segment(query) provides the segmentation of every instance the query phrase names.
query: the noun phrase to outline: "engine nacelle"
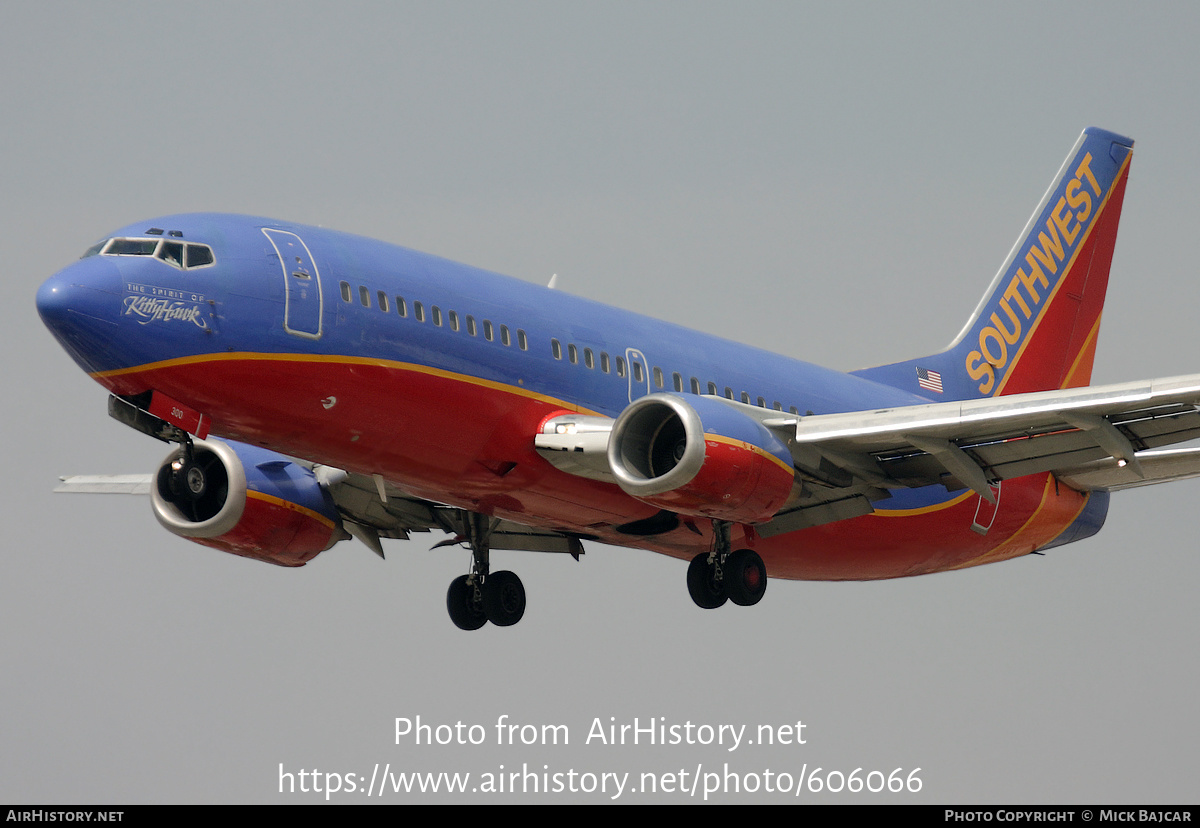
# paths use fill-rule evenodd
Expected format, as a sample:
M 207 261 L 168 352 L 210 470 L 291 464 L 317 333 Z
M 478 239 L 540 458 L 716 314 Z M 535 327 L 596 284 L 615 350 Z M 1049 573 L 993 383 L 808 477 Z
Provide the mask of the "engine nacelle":
M 300 566 L 346 536 L 332 499 L 310 470 L 277 453 L 236 442 L 194 441 L 193 462 L 189 467 L 180 449 L 162 461 L 151 488 L 152 509 L 159 522 L 174 534 L 226 552 L 284 566 Z
M 789 498 L 794 478 L 792 459 L 786 445 L 761 423 L 714 398 L 654 393 L 632 402 L 614 422 L 608 447 L 608 463 L 622 489 L 639 500 L 662 509 L 714 519 L 753 524 L 769 521 Z

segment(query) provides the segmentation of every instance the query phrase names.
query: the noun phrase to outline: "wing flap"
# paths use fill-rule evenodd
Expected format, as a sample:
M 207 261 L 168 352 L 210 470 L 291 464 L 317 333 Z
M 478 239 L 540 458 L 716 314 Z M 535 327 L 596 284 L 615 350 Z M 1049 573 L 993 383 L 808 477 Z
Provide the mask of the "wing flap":
M 351 533 L 379 555 L 381 551 L 378 538 L 409 538 L 410 533 L 437 530 L 464 539 L 467 533 L 462 510 L 412 497 L 388 481 L 379 482 L 372 476 L 340 472 L 331 475 L 328 470 L 323 474 L 331 494 Z M 542 529 L 505 520 L 495 520 L 489 538 L 489 545 L 491 549 L 567 553 L 577 557 L 583 553 L 582 543 L 578 538 L 548 529 Z M 442 543 L 451 544 L 457 542 L 452 539 Z
M 1181 449 L 1139 452 L 1137 458 L 1144 474 L 1141 478 L 1127 466 L 1121 467 L 1113 457 L 1058 471 L 1055 476 L 1067 485 L 1080 491 L 1114 491 L 1171 481 L 1187 479 L 1200 476 L 1200 448 L 1185 448 Z
M 869 499 L 862 495 L 851 495 L 789 510 L 782 512 L 770 521 L 755 528 L 759 535 L 768 537 L 869 514 L 875 509 Z
M 426 532 L 436 529 L 452 533 L 455 529 L 449 518 L 441 514 L 443 507 L 407 495 L 390 483 L 384 483 L 382 495 L 375 479 L 369 475 L 341 473 L 331 474 L 328 467 L 318 467 L 318 477 L 328 488 L 340 513 L 350 521 L 366 530 L 362 534 L 369 537 L 373 531 L 377 537 L 407 539 L 412 532 Z M 359 532 L 352 528 L 351 532 L 357 536 Z

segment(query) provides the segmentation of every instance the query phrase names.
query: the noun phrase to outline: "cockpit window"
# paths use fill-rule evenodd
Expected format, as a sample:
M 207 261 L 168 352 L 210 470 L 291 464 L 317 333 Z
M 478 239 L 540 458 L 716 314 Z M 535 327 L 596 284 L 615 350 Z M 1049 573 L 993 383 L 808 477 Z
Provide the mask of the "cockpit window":
M 214 263 L 214 258 L 212 250 L 207 245 L 193 244 L 187 244 L 187 268 L 193 268 L 210 265 Z
M 112 256 L 153 256 L 174 267 L 181 269 L 191 269 L 213 265 L 215 261 L 212 249 L 207 245 L 155 238 L 113 238 L 89 247 L 81 258 L 97 255 Z
M 127 255 L 132 256 L 146 256 L 153 255 L 159 243 L 159 239 L 136 239 L 119 238 L 113 239 L 102 255 L 119 256 Z
M 177 242 L 164 241 L 161 246 L 158 253 L 159 258 L 178 268 L 183 268 L 184 244 Z

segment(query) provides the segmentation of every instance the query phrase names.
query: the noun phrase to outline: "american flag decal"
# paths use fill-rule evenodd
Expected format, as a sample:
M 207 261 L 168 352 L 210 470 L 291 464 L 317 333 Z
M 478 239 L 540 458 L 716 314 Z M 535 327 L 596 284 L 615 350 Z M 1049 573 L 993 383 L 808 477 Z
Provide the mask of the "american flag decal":
M 940 394 L 943 393 L 943 388 L 941 375 L 939 372 L 918 367 L 916 369 L 918 384 L 921 388 Z

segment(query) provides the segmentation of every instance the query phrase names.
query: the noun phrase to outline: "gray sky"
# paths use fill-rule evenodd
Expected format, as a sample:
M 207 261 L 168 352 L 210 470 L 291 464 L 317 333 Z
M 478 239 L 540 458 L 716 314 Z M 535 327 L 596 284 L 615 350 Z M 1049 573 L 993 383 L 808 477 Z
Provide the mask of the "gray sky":
M 704 613 L 687 598 L 683 563 L 643 552 L 590 545 L 583 562 L 519 552 L 499 557 L 524 578 L 530 603 L 518 627 L 461 634 L 445 617 L 444 589 L 467 565 L 467 552 L 425 549 L 441 536 L 390 545 L 386 564 L 357 543 L 342 544 L 295 572 L 215 553 L 164 533 L 141 498 L 52 495 L 59 473 L 150 472 L 166 448 L 106 418 L 104 391 L 79 371 L 39 323 L 32 301 L 37 284 L 115 226 L 190 209 L 253 213 L 359 232 L 541 283 L 557 272 L 561 289 L 844 370 L 937 351 L 957 333 L 1082 128 L 1094 124 L 1137 139 L 1093 381 L 1106 382 L 1197 372 L 1195 223 L 1199 11 L 1187 4 L 469 3 L 11 3 L 0 28 L 0 243 L 8 273 L 0 284 L 9 405 L 3 439 L 6 538 L 0 576 L 0 802 L 304 802 L 320 795 L 279 795 L 279 768 L 371 775 L 372 769 L 485 773 L 522 767 L 553 772 L 734 771 L 740 773 L 921 769 L 922 791 L 899 802 L 1194 802 L 1198 766 L 1195 644 L 1200 570 L 1193 534 L 1196 481 L 1118 494 L 1101 535 L 1043 556 L 906 581 L 835 584 L 773 581 L 761 606 Z M 806 723 L 804 746 L 607 746 L 584 743 L 593 719 L 749 726 Z M 395 744 L 393 719 L 419 716 L 425 723 L 485 725 L 482 746 Z M 506 713 L 514 724 L 567 724 L 570 745 L 497 747 L 493 724 Z M 888 795 L 804 794 L 798 801 L 889 801 Z M 625 794 L 624 801 L 688 801 L 681 795 Z M 562 795 L 532 801 L 608 801 L 603 795 Z M 507 795 L 462 797 L 480 803 L 515 801 Z M 770 801 L 762 791 L 722 801 Z

